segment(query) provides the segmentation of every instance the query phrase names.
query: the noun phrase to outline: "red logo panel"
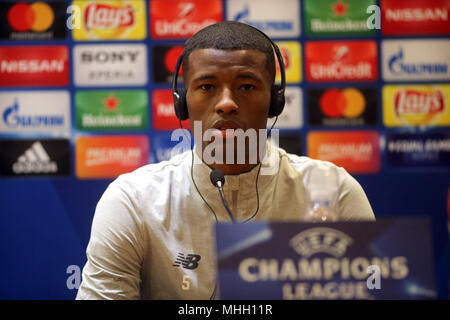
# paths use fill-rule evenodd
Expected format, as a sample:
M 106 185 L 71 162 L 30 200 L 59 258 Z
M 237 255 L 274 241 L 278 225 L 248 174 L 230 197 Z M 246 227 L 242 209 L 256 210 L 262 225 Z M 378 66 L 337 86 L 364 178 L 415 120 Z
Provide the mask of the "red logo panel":
M 157 130 L 171 130 L 175 129 L 180 128 L 180 124 L 178 119 L 175 114 L 172 91 L 167 89 L 159 89 L 153 91 L 152 99 L 153 103 L 152 110 L 153 108 L 153 127 Z M 184 129 L 190 129 L 190 124 L 189 120 L 185 120 L 187 121 L 182 121 L 182 125 Z
M 339 166 L 344 167 L 350 173 L 375 173 L 379 172 L 381 166 L 379 140 L 379 133 L 375 131 L 313 131 L 308 134 L 307 141 L 307 152 L 310 157 L 316 159 L 329 161 Z
M 151 30 L 151 36 L 155 39 L 180 39 L 188 38 L 204 27 L 218 22 L 223 20 L 222 2 L 219 0 L 197 0 L 183 1 L 175 0 L 171 1 L 161 0 L 154 0 L 150 2 Z
M 444 35 L 450 33 L 450 1 L 446 0 L 394 0 L 381 0 L 382 22 L 382 31 L 384 35 L 425 35 L 440 34 Z
M 371 40 L 365 41 L 323 41 L 307 42 L 305 46 L 306 76 L 307 80 L 313 82 L 344 81 L 375 81 L 378 77 L 377 48 L 376 42 Z
M 69 77 L 68 50 L 66 46 L 19 46 L 15 47 L 0 47 L 0 87 L 21 86 L 65 86 L 69 84 Z

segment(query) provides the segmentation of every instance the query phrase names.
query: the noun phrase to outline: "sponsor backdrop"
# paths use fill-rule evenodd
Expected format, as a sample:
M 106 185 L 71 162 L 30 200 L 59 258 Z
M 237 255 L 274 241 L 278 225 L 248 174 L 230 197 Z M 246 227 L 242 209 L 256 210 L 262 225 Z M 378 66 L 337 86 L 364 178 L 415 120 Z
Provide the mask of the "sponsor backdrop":
M 179 126 L 173 110 L 170 86 L 176 61 L 186 39 L 205 26 L 223 20 L 234 20 L 250 24 L 265 32 L 278 43 L 285 61 L 287 78 L 286 107 L 275 126 L 281 129 L 280 145 L 290 152 L 331 161 L 347 169 L 363 185 L 377 217 L 430 216 L 433 235 L 433 258 L 440 298 L 448 297 L 449 246 L 447 234 L 450 198 L 450 0 L 258 0 L 182 0 L 78 1 L 0 1 L 0 298 L 12 299 L 33 298 L 75 298 L 79 268 L 85 264 L 85 253 L 96 203 L 110 182 L 120 174 L 147 164 L 168 159 L 179 138 L 171 140 L 171 132 Z M 190 127 L 187 120 L 182 127 Z

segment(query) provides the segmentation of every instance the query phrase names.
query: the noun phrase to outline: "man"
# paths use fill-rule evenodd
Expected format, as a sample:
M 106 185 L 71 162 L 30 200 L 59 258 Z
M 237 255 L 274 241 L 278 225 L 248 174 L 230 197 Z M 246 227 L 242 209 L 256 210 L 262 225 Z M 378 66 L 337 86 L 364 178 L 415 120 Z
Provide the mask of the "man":
M 108 187 L 97 206 L 93 222 L 91 238 L 87 250 L 88 261 L 83 271 L 83 280 L 77 295 L 78 299 L 210 299 L 216 298 L 216 270 L 213 235 L 214 222 L 230 220 L 217 191 L 210 181 L 210 171 L 217 168 L 226 175 L 224 195 L 237 222 L 262 220 L 300 221 L 304 215 L 307 198 L 304 180 L 310 169 L 324 162 L 288 154 L 284 150 L 257 142 L 257 152 L 263 151 L 264 160 L 259 156 L 253 162 L 247 154 L 244 162 L 218 161 L 215 156 L 223 151 L 225 157 L 233 149 L 217 148 L 211 155 L 214 161 L 205 162 L 205 152 L 215 139 L 226 144 L 236 140 L 230 133 L 230 129 L 265 130 L 273 93 L 272 87 L 275 76 L 275 66 L 272 45 L 265 35 L 250 26 L 234 22 L 222 22 L 202 29 L 187 42 L 183 56 L 183 70 L 187 107 L 191 124 L 200 123 L 200 127 L 194 125 L 194 136 L 202 138 L 209 131 L 214 139 L 196 142 L 195 151 L 182 153 L 165 162 L 145 166 L 131 173 L 120 176 Z M 336 168 L 338 175 L 338 193 L 335 206 L 342 220 L 373 220 L 374 216 L 367 198 L 359 184 L 342 168 Z M 248 141 L 234 149 L 244 148 L 251 155 L 252 146 Z M 267 174 L 261 174 L 262 170 L 272 166 L 277 169 Z

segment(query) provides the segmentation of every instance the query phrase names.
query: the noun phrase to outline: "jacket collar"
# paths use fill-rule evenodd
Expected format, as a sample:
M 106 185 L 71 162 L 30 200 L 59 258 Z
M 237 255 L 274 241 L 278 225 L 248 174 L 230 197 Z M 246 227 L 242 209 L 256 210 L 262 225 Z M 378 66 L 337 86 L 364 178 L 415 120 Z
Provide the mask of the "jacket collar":
M 279 156 L 276 148 L 267 141 L 265 155 L 262 162 L 249 171 L 238 175 L 225 175 L 225 183 L 223 189 L 228 202 L 230 199 L 231 193 L 238 191 L 238 197 L 240 201 L 256 197 L 256 181 L 258 176 L 258 189 L 266 188 L 269 183 L 274 179 L 278 170 L 279 160 Z M 202 161 L 195 151 L 194 152 L 193 174 L 197 187 L 203 196 L 215 200 L 220 199 L 217 189 L 212 184 L 210 180 L 210 174 L 212 169 Z

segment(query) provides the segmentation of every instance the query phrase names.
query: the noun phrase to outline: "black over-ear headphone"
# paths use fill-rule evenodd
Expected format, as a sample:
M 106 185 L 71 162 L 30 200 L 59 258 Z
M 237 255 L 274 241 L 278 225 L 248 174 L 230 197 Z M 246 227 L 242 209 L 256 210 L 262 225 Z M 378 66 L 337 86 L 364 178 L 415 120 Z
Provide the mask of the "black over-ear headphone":
M 285 68 L 283 58 L 277 45 L 264 33 L 258 29 L 254 28 L 268 39 L 275 51 L 280 68 L 281 78 L 281 85 L 275 84 L 271 87 L 271 101 L 269 111 L 269 116 L 272 117 L 280 115 L 284 108 L 285 102 L 285 89 L 286 85 L 285 74 Z M 183 58 L 184 51 L 179 57 L 177 61 L 173 77 L 172 86 L 172 91 L 174 103 L 175 113 L 179 120 L 187 120 L 189 117 L 186 98 L 186 89 L 183 88 L 177 89 L 177 82 L 179 71 Z

